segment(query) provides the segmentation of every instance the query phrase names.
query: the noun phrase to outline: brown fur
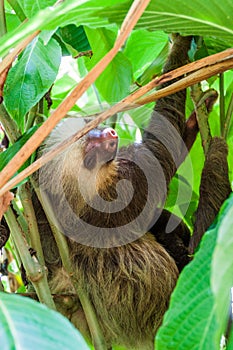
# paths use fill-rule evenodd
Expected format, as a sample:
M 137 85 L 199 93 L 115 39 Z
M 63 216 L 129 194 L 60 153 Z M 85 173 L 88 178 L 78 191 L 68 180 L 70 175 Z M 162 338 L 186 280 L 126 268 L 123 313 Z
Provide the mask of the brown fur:
M 200 198 L 198 208 L 196 214 L 195 226 L 193 235 L 190 241 L 189 248 L 191 255 L 195 251 L 203 235 L 215 218 L 220 208 L 224 201 L 229 195 L 231 191 L 231 187 L 229 182 L 227 158 L 228 150 L 225 140 L 215 136 L 211 141 L 206 158 L 201 180 L 200 189 Z
M 40 184 L 50 202 L 61 230 L 67 235 L 74 272 L 81 287 L 85 290 L 93 305 L 108 346 L 121 345 L 129 349 L 137 349 L 152 350 L 155 333 L 160 325 L 169 303 L 170 296 L 178 278 L 177 264 L 180 269 L 188 262 L 189 233 L 184 225 L 178 223 L 174 232 L 166 236 L 167 212 L 161 210 L 167 195 L 168 184 L 184 156 L 184 144 L 182 140 L 185 136 L 185 105 L 186 91 L 181 91 L 157 101 L 148 129 L 143 134 L 143 142 L 121 149 L 118 154 L 116 160 L 101 166 L 97 163 L 91 172 L 82 165 L 87 140 L 86 136 L 71 146 L 41 171 Z M 42 234 L 42 244 L 45 250 L 52 293 L 74 292 L 68 277 L 62 268 L 60 260 L 56 258 L 56 248 L 52 248 L 54 241 L 48 227 Z M 191 39 L 177 36 L 165 67 L 165 72 L 186 63 Z M 59 305 L 59 309 L 88 337 L 89 331 L 79 301 L 75 299 L 68 305 Z M 49 150 L 66 136 L 67 126 L 73 133 L 72 120 L 68 120 L 60 127 L 55 129 L 45 146 L 44 151 Z M 104 200 L 105 213 L 93 207 Z M 119 210 L 113 211 L 111 206 L 115 203 Z M 47 239 L 51 235 L 49 246 Z M 148 233 L 150 227 L 153 234 Z

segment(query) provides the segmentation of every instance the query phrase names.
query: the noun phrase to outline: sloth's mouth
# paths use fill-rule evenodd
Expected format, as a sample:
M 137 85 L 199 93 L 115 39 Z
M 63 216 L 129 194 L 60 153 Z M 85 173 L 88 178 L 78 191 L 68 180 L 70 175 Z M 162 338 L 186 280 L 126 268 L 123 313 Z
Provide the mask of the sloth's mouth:
M 115 130 L 111 128 L 106 128 L 104 129 L 95 129 L 91 131 L 88 135 L 86 143 L 85 152 L 84 163 L 84 167 L 89 170 L 94 169 L 98 165 L 102 165 L 111 162 L 116 156 L 117 151 L 118 147 L 118 136 Z

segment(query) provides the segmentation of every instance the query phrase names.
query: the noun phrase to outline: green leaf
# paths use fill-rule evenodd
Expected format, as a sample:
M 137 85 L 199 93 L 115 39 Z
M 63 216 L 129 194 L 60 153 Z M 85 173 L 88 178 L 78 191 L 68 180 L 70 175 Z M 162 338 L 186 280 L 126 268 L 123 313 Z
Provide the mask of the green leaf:
M 5 105 L 9 113 L 16 121 L 21 128 L 23 128 L 25 115 L 44 95 L 48 91 L 55 79 L 59 68 L 61 56 L 61 49 L 57 42 L 52 38 L 46 46 L 45 46 L 40 38 L 36 38 L 25 50 L 23 54 L 17 63 L 9 72 L 6 82 L 4 92 L 4 99 Z
M 165 62 L 169 52 L 169 46 L 168 41 L 167 43 L 163 48 L 157 55 L 148 68 L 143 72 L 141 76 L 138 77 L 137 82 L 140 85 L 144 85 L 151 81 L 154 77 L 160 74 L 161 74 L 163 66 Z
M 89 43 L 85 32 L 82 25 L 78 27 L 73 24 L 70 24 L 57 30 L 56 34 L 61 40 L 68 50 L 73 56 L 77 55 L 79 52 L 91 50 L 90 44 Z
M 67 0 L 54 7 L 48 7 L 42 10 L 37 13 L 20 27 L 0 38 L 0 58 L 7 54 L 9 50 L 26 37 L 37 30 L 54 30 L 62 24 L 64 26 L 73 23 L 78 25 L 87 24 L 96 27 L 108 24 L 107 19 L 102 16 L 94 15 L 97 10 L 100 10 L 106 6 L 104 0 Z M 125 0 L 108 0 L 108 5 L 112 5 L 123 2 Z
M 217 323 L 214 305 L 214 297 L 211 288 L 210 280 L 211 270 L 211 263 L 213 251 L 216 243 L 217 233 L 217 229 L 212 229 L 205 234 L 201 243 L 201 246 L 194 259 L 183 271 L 181 274 L 174 292 L 171 298 L 169 309 L 165 315 L 163 323 L 157 334 L 156 341 L 156 350 L 211 350 L 215 350 L 219 349 L 219 343 L 216 342 L 215 335 L 217 327 Z
M 123 53 L 119 52 L 96 81 L 96 85 L 100 93 L 104 99 L 110 103 L 114 103 L 118 101 L 130 93 L 130 85 L 132 78 L 131 67 L 130 63 Z M 105 28 L 100 28 L 93 30 L 86 27 L 85 30 L 93 52 L 93 55 L 91 59 L 86 59 L 86 63 L 88 68 L 90 69 L 112 48 L 116 37 L 116 30 L 112 31 Z
M 38 1 L 30 0 L 18 0 L 23 10 L 27 17 L 28 18 L 32 17 L 35 14 L 41 10 L 47 8 L 45 7 L 51 6 L 55 4 L 56 0 L 36 0 Z
M 39 126 L 38 124 L 30 129 L 19 138 L 13 145 L 8 148 L 3 152 L 0 153 L 0 171 L 3 169 L 16 154 L 22 147 L 38 128 Z M 28 159 L 24 164 L 18 171 L 15 175 L 21 171 L 25 168 L 30 165 L 30 161 Z
M 218 320 L 219 326 L 216 336 L 217 339 L 220 340 L 223 333 L 225 333 L 227 325 L 231 303 L 231 289 L 233 285 L 233 258 L 232 254 L 233 248 L 233 237 L 232 233 L 233 221 L 233 193 L 226 202 L 220 212 L 221 222 L 218 229 L 218 234 L 217 243 L 214 251 L 212 264 L 211 283 L 212 289 L 214 294 L 214 298 L 216 310 L 216 316 Z
M 6 17 L 7 31 L 9 32 L 11 31 L 20 25 L 20 22 L 18 18 L 15 14 L 10 13 L 6 13 Z
M 3 350 L 17 349 L 30 350 L 58 350 L 73 349 L 74 347 L 77 349 L 88 350 L 88 347 L 80 334 L 67 319 L 60 314 L 47 308 L 43 305 L 36 302 L 28 298 L 0 292 L 0 326 L 1 348 Z
M 133 69 L 134 79 L 136 80 L 150 65 L 155 59 L 162 50 L 167 43 L 169 37 L 163 32 L 158 31 L 156 32 L 151 32 L 142 29 L 140 30 L 133 31 L 128 40 L 124 52 L 125 56 L 129 59 L 132 65 Z
M 163 30 L 170 33 L 179 31 L 178 32 L 184 35 L 200 35 L 219 38 L 233 44 L 233 20 L 232 16 L 233 12 L 233 1 L 205 0 L 194 0 L 191 2 L 185 2 L 182 0 L 166 0 L 152 0 L 139 20 L 137 26 L 139 28 L 147 28 L 151 30 Z M 130 6 L 131 1 L 127 2 L 102 11 L 102 15 L 107 17 L 112 22 L 117 23 L 121 23 Z

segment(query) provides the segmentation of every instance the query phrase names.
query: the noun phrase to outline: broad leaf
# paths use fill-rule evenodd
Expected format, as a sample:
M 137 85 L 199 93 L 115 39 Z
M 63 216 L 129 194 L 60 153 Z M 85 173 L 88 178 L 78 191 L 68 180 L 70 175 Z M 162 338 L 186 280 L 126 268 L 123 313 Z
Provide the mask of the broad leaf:
M 124 55 L 123 53 L 119 52 L 96 81 L 96 85 L 103 98 L 110 103 L 114 103 L 118 101 L 130 93 L 130 85 L 132 78 L 131 69 L 131 65 L 128 59 Z M 92 59 L 86 59 L 87 64 L 89 69 L 93 67 L 113 46 L 116 36 L 116 31 L 108 30 L 104 28 L 100 28 L 93 30 L 89 28 L 85 28 L 87 36 L 91 46 L 93 53 Z
M 54 2 L 55 4 L 56 0 L 36 0 L 38 1 L 30 0 L 18 0 L 24 12 L 27 17 L 28 18 L 32 17 L 35 14 L 41 10 L 46 8 L 46 7 L 54 5 Z
M 162 50 L 167 43 L 168 39 L 168 35 L 162 32 L 156 31 L 158 32 L 150 32 L 146 30 L 137 30 L 132 33 L 127 42 L 124 51 L 125 56 L 129 59 L 132 65 L 133 69 L 134 79 L 136 80 L 150 65 L 155 59 Z
M 25 50 L 22 56 L 13 68 L 9 72 L 6 82 L 4 93 L 4 99 L 5 105 L 9 113 L 16 121 L 21 128 L 23 127 L 25 114 L 40 100 L 49 89 L 53 83 L 56 77 L 59 68 L 61 56 L 61 50 L 59 44 L 52 38 L 46 46 L 45 46 L 40 38 L 36 38 Z
M 13 47 L 20 41 L 32 33 L 37 30 L 54 30 L 62 24 L 64 26 L 73 23 L 78 25 L 83 24 L 88 24 L 92 26 L 100 26 L 105 25 L 109 22 L 102 16 L 94 15 L 95 11 L 105 8 L 106 0 L 67 0 L 54 7 L 48 7 L 42 10 L 37 13 L 20 27 L 0 39 L 0 58 L 7 54 L 9 50 Z M 112 5 L 123 2 L 125 0 L 108 0 L 108 5 Z
M 232 19 L 233 7 L 233 2 L 229 1 L 209 0 L 194 0 L 188 3 L 181 0 L 166 0 L 152 0 L 144 12 L 137 25 L 138 28 L 148 28 L 152 30 L 163 30 L 169 33 L 177 31 L 185 35 L 193 35 L 193 34 L 220 38 L 228 42 L 226 45 L 232 45 L 233 41 L 233 23 Z M 115 23 L 121 23 L 130 6 L 131 1 L 126 2 L 128 3 L 121 4 L 102 11 L 102 15 L 106 16 L 111 21 Z
M 216 243 L 217 233 L 217 229 L 212 229 L 206 233 L 202 241 L 201 246 L 194 259 L 183 271 L 179 279 L 175 290 L 171 298 L 170 306 L 168 311 L 165 315 L 162 327 L 158 331 L 156 339 L 156 350 L 185 350 L 189 349 L 196 350 L 215 350 L 219 349 L 219 345 L 215 340 L 215 334 L 217 327 L 217 323 L 214 305 L 214 298 L 210 281 L 212 255 Z
M 216 311 L 216 315 L 218 320 L 219 326 L 216 337 L 219 341 L 226 330 L 230 307 L 231 307 L 231 289 L 233 285 L 233 236 L 232 232 L 233 222 L 233 196 L 232 194 L 226 203 L 220 213 L 222 217 L 221 223 L 218 230 L 218 234 L 217 243 L 214 251 L 212 265 L 211 283 L 214 296 Z
M 53 311 L 38 303 L 28 298 L 0 292 L 0 328 L 1 350 L 17 349 L 30 350 L 52 350 L 77 349 L 88 350 L 88 347 L 79 333 L 68 320 L 58 313 Z

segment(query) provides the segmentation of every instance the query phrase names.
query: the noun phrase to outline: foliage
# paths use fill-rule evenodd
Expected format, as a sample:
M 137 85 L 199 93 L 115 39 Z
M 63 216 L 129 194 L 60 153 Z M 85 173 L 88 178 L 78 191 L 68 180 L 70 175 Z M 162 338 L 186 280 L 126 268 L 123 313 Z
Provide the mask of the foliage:
M 69 321 L 59 313 L 55 312 L 36 302 L 28 298 L 4 293 L 0 292 L 0 306 L 1 344 L 2 350 L 17 349 L 22 349 L 27 350 L 31 349 L 33 343 L 33 349 L 55 350 L 60 350 L 72 348 L 75 343 L 78 349 L 88 350 L 88 347 L 82 337 Z
M 6 33 L 0 39 L 0 58 L 5 56 L 10 49 L 36 30 L 41 30 L 40 35 L 34 39 L 18 57 L 9 72 L 4 87 L 4 107 L 8 113 L 8 122 L 0 116 L 0 120 L 5 127 L 14 124 L 22 137 L 0 156 L 1 169 L 30 136 L 38 124 L 51 115 L 44 96 L 52 85 L 51 97 L 53 102 L 52 110 L 65 98 L 83 76 L 112 48 L 121 23 L 127 12 L 132 1 L 118 0 L 67 0 L 53 7 L 55 0 L 45 1 L 18 0 L 5 3 L 5 11 L 6 25 L 0 20 L 0 33 Z M 233 5 L 231 1 L 220 2 L 216 0 L 193 0 L 190 4 L 181 0 L 172 1 L 152 0 L 122 49 L 94 84 L 76 104 L 71 110 L 82 115 L 97 113 L 126 96 L 140 85 L 144 84 L 159 74 L 168 51 L 168 32 L 178 32 L 185 35 L 203 36 L 193 58 L 206 56 L 231 47 L 233 43 Z M 230 288 L 232 284 L 232 224 L 233 196 L 223 207 L 215 223 L 206 234 L 194 259 L 183 271 L 171 300 L 171 304 L 156 338 L 156 349 L 196 349 L 200 350 L 219 349 L 221 337 L 226 331 L 227 313 L 230 303 Z M 61 348 L 72 348 L 75 341 L 83 350 L 87 347 L 76 331 L 60 317 L 29 300 L 20 299 L 0 294 L 0 305 L 2 332 L 1 338 L 6 350 L 10 348 L 10 340 L 21 345 L 23 326 L 27 325 L 27 332 L 33 336 L 33 346 L 45 348 L 40 342 L 51 342 L 47 348 L 52 349 L 60 343 Z M 185 214 L 185 221 L 192 227 L 193 214 L 198 202 L 198 191 L 204 159 L 200 138 L 198 138 L 190 153 L 190 157 L 181 166 L 171 185 L 171 194 L 167 201 L 167 208 L 179 215 Z M 214 136 L 222 134 L 220 116 L 224 120 L 229 119 L 226 137 L 229 147 L 229 156 L 230 178 L 233 182 L 232 170 L 233 162 L 233 124 L 231 119 L 233 99 L 232 88 L 232 70 L 224 73 L 224 88 L 221 96 L 224 102 L 224 109 L 217 101 L 210 116 L 211 131 Z M 151 114 L 151 106 L 144 106 L 139 109 L 121 113 L 111 118 L 107 123 L 115 125 L 124 145 L 139 137 Z M 203 83 L 203 87 L 213 87 L 219 91 L 219 77 L 213 77 Z M 44 319 L 52 333 L 42 336 Z M 189 96 L 187 106 L 187 117 L 194 107 Z M 36 317 L 30 324 L 25 310 Z M 228 344 L 228 350 L 233 349 L 233 334 Z M 94 54 L 90 58 L 90 48 Z M 25 18 L 29 20 L 22 24 Z

